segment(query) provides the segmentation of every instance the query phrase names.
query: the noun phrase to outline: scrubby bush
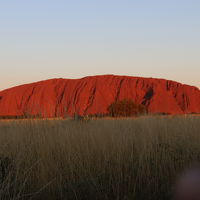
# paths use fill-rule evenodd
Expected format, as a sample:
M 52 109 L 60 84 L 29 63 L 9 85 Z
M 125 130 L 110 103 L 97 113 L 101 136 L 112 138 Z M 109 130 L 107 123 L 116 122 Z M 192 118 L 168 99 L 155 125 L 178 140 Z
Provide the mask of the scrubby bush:
M 113 117 L 128 117 L 133 116 L 147 112 L 145 106 L 141 104 L 137 104 L 135 103 L 131 100 L 123 99 L 125 100 L 117 101 L 113 102 L 110 106 L 109 104 L 108 111 L 109 115 Z

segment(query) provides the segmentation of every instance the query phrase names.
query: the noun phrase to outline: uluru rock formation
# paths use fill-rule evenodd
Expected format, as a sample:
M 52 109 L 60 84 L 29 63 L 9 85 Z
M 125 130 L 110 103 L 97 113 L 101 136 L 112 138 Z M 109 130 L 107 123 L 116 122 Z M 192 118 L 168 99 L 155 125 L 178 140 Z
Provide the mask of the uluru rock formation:
M 161 79 L 135 77 L 108 75 L 103 75 L 101 76 L 94 76 L 77 79 L 53 79 L 14 87 L 0 92 L 0 116 L 22 116 L 27 113 L 33 115 L 41 115 L 45 117 L 54 117 L 63 116 L 67 114 L 72 116 L 75 112 L 81 115 L 106 114 L 108 106 L 113 102 L 117 100 L 127 99 L 131 99 L 136 103 L 145 105 L 150 113 L 186 114 L 195 113 L 200 113 L 200 90 L 195 87 L 181 84 L 177 82 Z

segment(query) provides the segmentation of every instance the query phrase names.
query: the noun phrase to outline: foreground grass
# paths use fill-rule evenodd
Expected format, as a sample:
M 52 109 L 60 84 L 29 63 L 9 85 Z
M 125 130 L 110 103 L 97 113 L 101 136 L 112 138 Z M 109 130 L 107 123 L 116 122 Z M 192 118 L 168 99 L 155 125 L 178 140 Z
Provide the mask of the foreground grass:
M 147 117 L 147 118 L 112 120 L 92 120 L 88 122 L 82 122 L 70 120 L 35 120 L 0 122 L 0 199 L 44 199 L 95 200 L 161 200 L 170 199 L 175 178 L 180 171 L 192 163 L 200 160 L 200 117 L 171 118 Z

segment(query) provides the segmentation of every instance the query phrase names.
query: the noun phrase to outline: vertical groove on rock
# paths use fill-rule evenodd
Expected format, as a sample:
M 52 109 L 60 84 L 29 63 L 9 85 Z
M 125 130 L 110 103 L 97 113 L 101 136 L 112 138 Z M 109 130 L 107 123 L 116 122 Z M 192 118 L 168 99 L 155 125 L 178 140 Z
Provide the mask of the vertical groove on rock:
M 79 107 L 77 111 L 77 106 L 79 99 L 80 94 L 83 89 L 84 91 L 84 88 L 87 84 L 87 82 L 83 82 L 79 81 L 76 87 L 78 88 L 75 88 L 75 92 L 74 97 L 72 103 L 73 103 L 72 107 L 73 105 L 73 114 L 79 114 L 80 110 L 80 109 Z
M 87 106 L 84 112 L 84 114 L 85 116 L 88 110 L 93 104 L 94 98 L 95 98 L 96 90 L 96 85 L 92 88 L 91 89 L 91 90 L 88 101 Z
M 122 85 L 124 81 L 124 79 L 121 79 L 119 85 L 117 89 L 117 93 L 115 99 L 115 101 L 118 101 L 119 100 L 119 96 L 121 91 Z
M 149 89 L 145 95 L 143 99 L 142 104 L 146 106 L 149 106 L 150 102 L 150 101 L 152 98 L 154 94 L 154 91 L 152 87 L 150 88 Z
M 35 89 L 35 87 L 33 87 L 31 93 L 28 97 L 25 103 L 25 109 L 27 107 L 29 102 L 30 102 L 30 100 L 34 93 Z
M 56 99 L 55 114 L 54 115 L 55 117 L 59 117 L 62 113 L 60 113 L 58 112 L 58 108 L 61 104 L 65 95 L 65 91 L 67 86 L 67 83 L 66 83 L 63 88 L 60 95 L 58 95 L 58 97 Z M 64 109 L 66 108 L 63 108 L 63 112 L 65 112 Z

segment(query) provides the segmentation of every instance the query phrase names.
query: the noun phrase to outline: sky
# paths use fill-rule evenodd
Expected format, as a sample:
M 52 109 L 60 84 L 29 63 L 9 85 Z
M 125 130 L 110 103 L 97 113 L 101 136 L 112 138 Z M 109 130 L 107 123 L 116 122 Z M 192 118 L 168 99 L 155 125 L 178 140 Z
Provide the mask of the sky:
M 0 3 L 0 90 L 17 85 L 53 78 L 77 78 L 94 75 L 105 74 L 111 74 L 135 76 L 163 78 L 173 80 L 183 83 L 193 85 L 200 87 L 200 0 L 83 0 L 7 0 Z

